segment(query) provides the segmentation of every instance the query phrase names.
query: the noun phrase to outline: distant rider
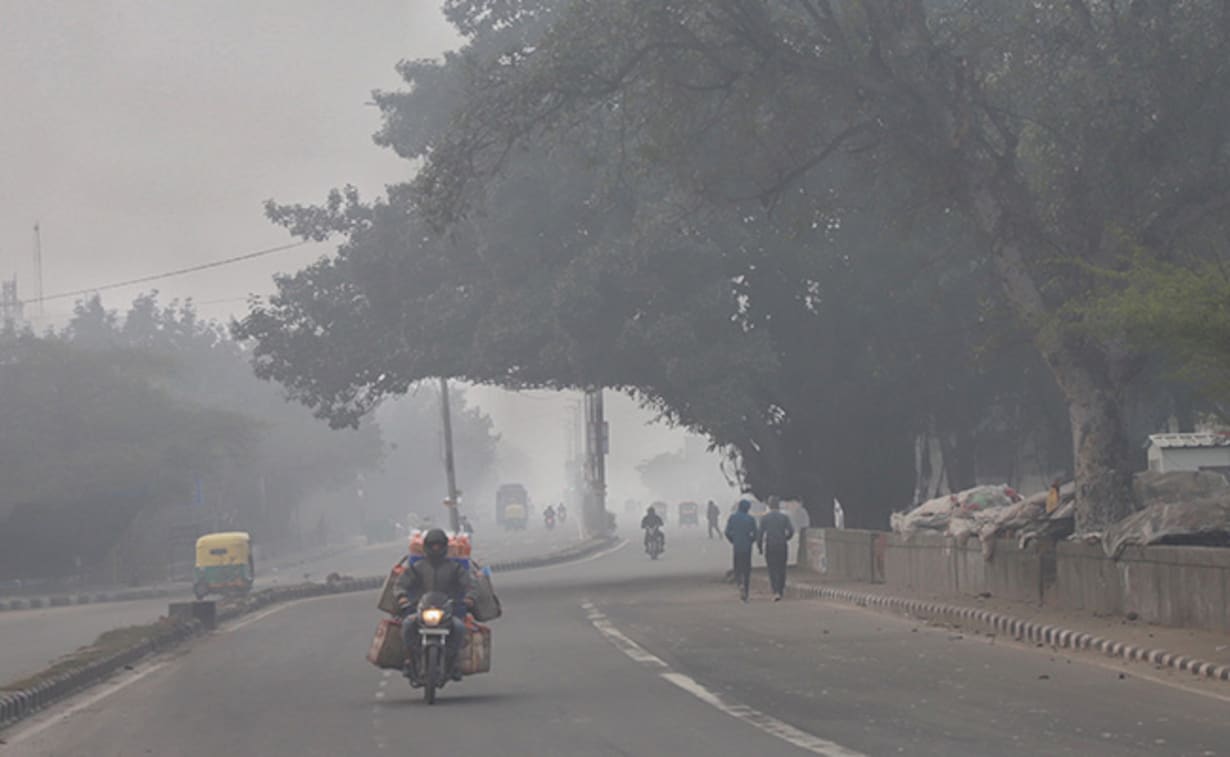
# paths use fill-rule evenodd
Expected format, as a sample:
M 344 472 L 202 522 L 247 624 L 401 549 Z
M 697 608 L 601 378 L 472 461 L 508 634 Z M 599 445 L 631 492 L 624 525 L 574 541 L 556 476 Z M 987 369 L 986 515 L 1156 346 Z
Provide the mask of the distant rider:
M 561 502 L 557 508 L 557 515 L 558 519 L 561 524 L 565 522 L 567 515 L 567 511 L 564 503 Z
M 641 522 L 641 527 L 644 531 L 644 542 L 647 552 L 651 535 L 657 532 L 662 539 L 664 547 L 664 535 L 661 535 L 661 530 L 664 526 L 664 521 L 656 512 L 654 507 L 650 506 L 647 511 Z
M 407 615 L 402 624 L 402 635 L 407 657 L 405 676 L 417 682 L 418 623 L 415 603 L 426 593 L 439 592 L 447 595 L 454 600 L 454 614 L 451 631 L 446 639 L 446 665 L 454 681 L 461 679 L 458 655 L 467 633 L 463 618 L 474 605 L 476 596 L 471 583 L 469 572 L 458 562 L 448 557 L 448 537 L 442 529 L 432 528 L 424 537 L 424 558 L 411 564 L 398 580 L 395 595 L 399 606 Z

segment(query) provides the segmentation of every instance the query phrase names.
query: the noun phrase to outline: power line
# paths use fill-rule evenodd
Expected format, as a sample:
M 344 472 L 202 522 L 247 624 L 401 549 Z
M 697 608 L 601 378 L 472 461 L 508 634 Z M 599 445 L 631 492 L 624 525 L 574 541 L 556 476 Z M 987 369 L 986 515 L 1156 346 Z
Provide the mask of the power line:
M 81 296 L 124 287 L 142 284 L 233 264 L 306 246 L 310 241 L 300 241 L 294 243 L 260 250 L 203 264 L 119 282 L 29 299 L 21 301 L 23 305 Z

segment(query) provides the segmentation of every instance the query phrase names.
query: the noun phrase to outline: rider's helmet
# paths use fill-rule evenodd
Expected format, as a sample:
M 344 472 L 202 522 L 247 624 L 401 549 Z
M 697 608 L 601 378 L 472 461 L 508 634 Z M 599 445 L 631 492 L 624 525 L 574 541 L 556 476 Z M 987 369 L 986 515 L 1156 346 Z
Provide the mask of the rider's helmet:
M 441 528 L 433 528 L 426 533 L 423 543 L 425 555 L 434 561 L 440 560 L 447 556 L 448 546 L 448 536 Z

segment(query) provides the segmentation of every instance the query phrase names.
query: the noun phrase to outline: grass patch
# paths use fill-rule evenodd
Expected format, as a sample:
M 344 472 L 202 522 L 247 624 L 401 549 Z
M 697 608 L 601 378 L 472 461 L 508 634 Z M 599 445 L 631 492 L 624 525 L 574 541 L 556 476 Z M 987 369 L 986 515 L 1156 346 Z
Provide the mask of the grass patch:
M 127 649 L 145 640 L 158 640 L 168 635 L 176 629 L 177 625 L 174 621 L 164 618 L 152 623 L 123 627 L 104 632 L 92 643 L 56 660 L 52 665 L 37 673 L 27 677 L 0 685 L 0 691 L 17 691 L 31 688 L 39 684 L 111 656 Z

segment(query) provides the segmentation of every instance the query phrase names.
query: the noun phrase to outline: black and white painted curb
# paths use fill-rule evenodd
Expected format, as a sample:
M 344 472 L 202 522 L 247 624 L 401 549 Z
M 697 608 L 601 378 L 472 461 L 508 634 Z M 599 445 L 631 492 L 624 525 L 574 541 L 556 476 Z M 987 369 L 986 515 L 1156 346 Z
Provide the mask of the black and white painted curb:
M 1220 665 L 1159 649 L 1140 647 L 1111 639 L 1054 625 L 1033 622 L 1002 613 L 976 608 L 848 590 L 803 583 L 787 583 L 787 594 L 792 596 L 829 599 L 902 613 L 925 619 L 936 618 L 980 626 L 985 630 L 1005 634 L 1016 640 L 1062 648 L 1100 652 L 1108 656 L 1134 661 L 1146 662 L 1216 680 L 1230 681 L 1230 665 Z M 767 581 L 758 578 L 757 582 L 767 585 Z
M 201 633 L 204 629 L 197 621 L 168 624 L 166 628 L 145 639 L 112 655 L 43 680 L 31 688 L 19 690 L 0 690 L 0 730 L 28 717 L 55 702 L 103 681 L 122 668 L 130 667 L 144 657 L 168 649 Z M 216 618 L 220 622 L 230 620 L 277 603 L 327 595 L 382 589 L 388 576 L 370 576 L 323 583 L 315 583 L 266 589 L 241 598 L 220 603 Z M 602 537 L 536 558 L 495 562 L 487 566 L 495 573 L 516 571 L 561 564 L 589 557 L 617 544 L 619 540 L 612 537 Z

